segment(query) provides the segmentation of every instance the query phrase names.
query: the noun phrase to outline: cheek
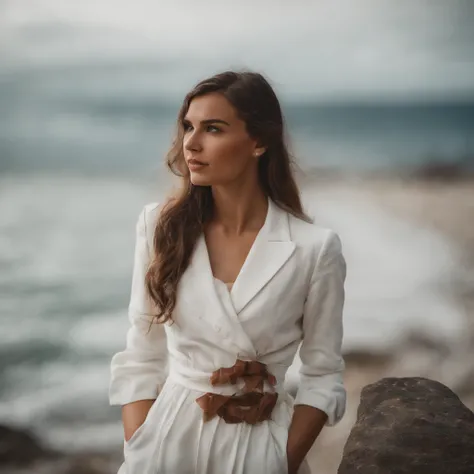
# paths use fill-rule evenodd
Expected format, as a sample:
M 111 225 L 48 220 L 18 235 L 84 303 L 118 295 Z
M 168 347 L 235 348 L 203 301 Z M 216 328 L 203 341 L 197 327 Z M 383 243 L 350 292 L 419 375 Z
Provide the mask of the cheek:
M 221 141 L 216 141 L 209 150 L 209 158 L 212 165 L 210 169 L 220 173 L 238 174 L 243 170 L 248 167 L 251 157 L 250 151 L 247 150 L 247 146 L 242 140 L 232 139 L 224 139 Z

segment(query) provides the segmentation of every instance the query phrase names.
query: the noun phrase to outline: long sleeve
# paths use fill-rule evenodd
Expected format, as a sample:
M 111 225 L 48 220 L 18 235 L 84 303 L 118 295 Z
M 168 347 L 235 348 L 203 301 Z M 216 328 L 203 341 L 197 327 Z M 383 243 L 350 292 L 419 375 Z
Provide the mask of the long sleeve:
M 147 294 L 144 281 L 146 272 L 150 259 L 150 252 L 147 239 L 146 216 L 146 207 L 140 214 L 136 227 L 136 239 L 132 281 L 130 302 L 128 310 L 128 317 L 131 324 L 126 334 L 126 346 L 124 350 L 115 354 L 111 361 L 111 376 L 109 388 L 109 401 L 111 405 L 124 405 L 135 401 L 147 399 L 156 399 L 166 379 L 168 367 L 167 362 L 168 354 L 167 350 L 166 333 L 163 325 L 154 323 L 149 331 L 151 317 L 153 313 L 151 300 Z
M 300 370 L 300 384 L 296 395 L 295 404 L 302 404 L 315 407 L 325 412 L 328 416 L 327 425 L 331 426 L 339 422 L 345 413 L 346 401 L 346 393 L 343 383 L 342 373 L 344 369 L 344 362 L 341 352 L 343 333 L 343 310 L 345 294 L 344 285 L 346 274 L 346 264 L 342 252 L 341 242 L 336 232 L 330 231 L 320 252 L 312 277 L 309 291 L 305 304 L 303 318 L 303 339 L 300 349 L 300 356 L 302 364 Z

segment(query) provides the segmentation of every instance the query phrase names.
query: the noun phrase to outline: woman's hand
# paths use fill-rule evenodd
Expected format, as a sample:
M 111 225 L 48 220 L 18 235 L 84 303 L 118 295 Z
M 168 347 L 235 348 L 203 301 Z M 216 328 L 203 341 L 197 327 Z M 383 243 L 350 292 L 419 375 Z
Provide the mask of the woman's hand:
M 298 470 L 300 466 L 301 462 L 291 458 L 291 456 L 288 456 L 288 474 L 297 474 Z
M 306 455 L 322 429 L 327 419 L 327 414 L 316 408 L 305 405 L 295 405 L 291 424 L 289 429 L 287 447 L 288 474 L 296 474 Z
M 122 406 L 122 416 L 124 431 L 124 438 L 127 443 L 136 431 L 143 423 L 147 416 L 149 411 L 155 400 L 141 400 Z

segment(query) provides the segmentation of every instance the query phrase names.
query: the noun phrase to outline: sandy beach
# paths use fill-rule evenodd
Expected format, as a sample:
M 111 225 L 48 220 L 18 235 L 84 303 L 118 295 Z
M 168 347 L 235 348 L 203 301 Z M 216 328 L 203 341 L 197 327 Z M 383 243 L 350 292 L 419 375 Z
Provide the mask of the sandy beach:
M 438 280 L 438 292 L 449 305 L 445 306 L 462 317 L 462 331 L 445 340 L 425 334 L 409 334 L 391 350 L 374 352 L 361 350 L 346 353 L 346 366 L 345 381 L 348 393 L 347 413 L 341 423 L 333 428 L 325 429 L 310 452 L 310 461 L 314 474 L 336 474 L 347 437 L 355 420 L 361 390 L 363 386 L 386 376 L 423 376 L 440 381 L 456 392 L 467 406 L 474 410 L 474 371 L 472 367 L 472 349 L 474 345 L 474 180 L 449 181 L 411 180 L 388 178 L 352 178 L 338 181 L 315 180 L 311 182 L 309 193 L 316 199 L 326 200 L 330 196 L 352 193 L 354 197 L 354 214 L 358 212 L 357 202 L 363 196 L 392 218 L 410 225 L 413 229 L 427 231 L 427 235 L 447 243 L 446 267 Z M 398 256 L 407 267 L 410 262 L 403 262 L 404 255 L 411 254 L 403 251 Z M 411 241 L 399 241 L 402 250 Z M 431 254 L 433 260 L 439 259 L 440 255 Z M 429 238 L 425 238 L 426 244 L 430 244 Z

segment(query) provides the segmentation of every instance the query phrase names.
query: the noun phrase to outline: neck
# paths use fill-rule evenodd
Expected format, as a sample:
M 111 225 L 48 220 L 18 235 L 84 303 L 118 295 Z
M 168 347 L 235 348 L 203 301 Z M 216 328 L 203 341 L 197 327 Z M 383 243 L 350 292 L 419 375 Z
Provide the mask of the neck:
M 250 231 L 258 231 L 264 224 L 268 209 L 268 199 L 259 185 L 251 187 L 212 186 L 212 192 L 214 203 L 214 216 L 212 222 L 220 226 L 226 234 L 238 235 Z

